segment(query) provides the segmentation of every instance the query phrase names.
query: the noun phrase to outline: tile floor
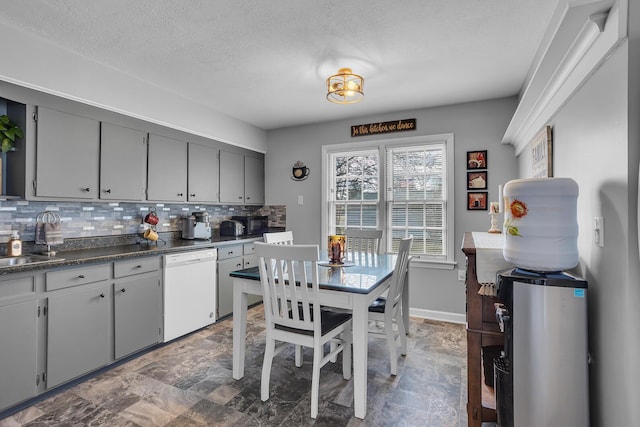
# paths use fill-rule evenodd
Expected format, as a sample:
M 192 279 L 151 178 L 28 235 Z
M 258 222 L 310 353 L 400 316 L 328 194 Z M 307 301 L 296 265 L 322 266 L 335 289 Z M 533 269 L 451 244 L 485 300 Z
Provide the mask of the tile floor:
M 320 398 L 320 411 L 316 421 L 310 418 L 311 351 L 305 351 L 304 367 L 296 368 L 293 361 L 293 349 L 284 351 L 275 357 L 271 382 L 271 398 L 266 402 L 260 401 L 260 379 L 264 342 L 264 315 L 261 304 L 250 310 L 247 337 L 247 361 L 244 379 L 237 381 L 232 379 L 232 321 L 227 319 L 149 352 L 54 395 L 0 421 L 0 427 L 19 426 L 320 426 L 466 426 L 466 343 L 464 325 L 445 323 L 411 318 L 408 355 L 399 361 L 399 376 L 391 377 L 385 338 L 369 335 L 369 380 L 367 416 L 364 421 L 353 417 L 353 382 L 342 379 L 341 362 L 326 365 L 321 371 Z

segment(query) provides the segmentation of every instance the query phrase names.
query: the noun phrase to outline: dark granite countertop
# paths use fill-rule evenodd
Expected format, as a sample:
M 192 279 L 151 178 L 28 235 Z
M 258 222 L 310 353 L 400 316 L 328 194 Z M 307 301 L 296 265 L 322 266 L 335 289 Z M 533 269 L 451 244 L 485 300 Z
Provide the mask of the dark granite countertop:
M 135 235 L 130 238 L 117 240 L 110 238 L 79 239 L 56 251 L 55 256 L 44 262 L 28 263 L 19 265 L 0 267 L 0 276 L 15 273 L 85 264 L 99 262 L 106 262 L 185 251 L 218 247 L 255 241 L 262 239 L 262 235 L 231 237 L 215 236 L 208 240 L 185 240 L 178 237 L 173 233 L 160 235 L 158 242 L 150 242 Z M 24 255 L 40 253 L 35 246 L 26 245 Z

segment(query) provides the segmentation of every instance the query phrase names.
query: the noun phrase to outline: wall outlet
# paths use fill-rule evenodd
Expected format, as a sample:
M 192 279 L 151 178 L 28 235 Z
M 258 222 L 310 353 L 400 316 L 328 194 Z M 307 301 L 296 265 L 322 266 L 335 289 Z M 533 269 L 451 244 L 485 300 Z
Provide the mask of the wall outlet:
M 466 270 L 460 269 L 457 271 L 458 275 L 458 281 L 465 281 L 466 279 Z
M 303 205 L 304 201 L 303 202 L 303 197 L 302 195 L 298 195 L 298 205 Z
M 594 217 L 593 219 L 594 241 L 595 245 L 599 247 L 604 247 L 604 217 Z

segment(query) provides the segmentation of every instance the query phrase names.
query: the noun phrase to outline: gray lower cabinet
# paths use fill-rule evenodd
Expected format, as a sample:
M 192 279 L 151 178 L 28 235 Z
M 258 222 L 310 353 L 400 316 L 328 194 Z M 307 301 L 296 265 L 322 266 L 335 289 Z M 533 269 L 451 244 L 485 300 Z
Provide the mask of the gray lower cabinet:
M 187 143 L 185 142 L 153 134 L 149 134 L 148 150 L 147 195 L 147 200 L 183 202 L 187 200 Z
M 228 275 L 234 271 L 257 266 L 257 258 L 254 254 L 253 243 L 244 243 L 246 244 L 231 245 L 218 248 L 218 318 L 231 314 L 233 310 L 233 279 Z M 261 297 L 256 295 L 250 295 L 247 297 L 249 306 L 263 300 Z
M 145 199 L 147 154 L 146 132 L 103 122 L 101 126 L 100 164 L 100 199 L 107 200 L 123 200 L 140 201 Z
M 99 284 L 85 285 L 59 291 L 48 297 L 47 383 L 47 387 L 50 388 L 111 363 L 109 325 L 110 315 L 112 304 L 111 283 L 107 281 Z
M 97 199 L 98 193 L 98 180 L 100 137 L 99 121 L 42 107 L 37 109 L 37 133 L 36 150 L 35 193 L 36 197 L 70 198 L 77 199 Z
M 115 359 L 118 359 L 160 342 L 162 337 L 162 289 L 159 271 L 159 257 L 151 257 L 138 260 L 115 262 L 115 276 L 119 276 L 119 271 L 132 271 L 133 275 L 117 278 L 113 286 L 114 302 L 114 336 L 115 344 L 114 351 Z
M 37 375 L 38 337 L 37 332 L 38 320 L 37 311 L 39 303 L 37 300 L 31 300 L 0 307 L 0 410 L 27 399 L 33 397 L 37 394 Z

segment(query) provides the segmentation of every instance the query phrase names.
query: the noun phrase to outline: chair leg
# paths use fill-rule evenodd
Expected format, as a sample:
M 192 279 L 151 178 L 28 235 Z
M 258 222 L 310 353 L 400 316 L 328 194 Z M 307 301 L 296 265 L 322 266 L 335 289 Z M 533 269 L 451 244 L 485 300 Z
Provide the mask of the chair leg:
M 407 335 L 401 313 L 398 313 L 397 318 L 396 316 L 397 322 L 399 335 L 400 339 L 401 349 L 401 355 L 406 357 L 407 353 Z
M 351 329 L 343 332 L 344 349 L 342 350 L 343 364 L 342 368 L 343 370 L 343 379 L 347 380 L 351 379 L 352 361 L 352 342 L 353 342 Z
M 393 329 L 393 321 L 390 319 L 385 321 L 385 333 L 389 350 L 390 360 L 391 375 L 397 376 L 398 367 L 396 350 L 395 339 L 395 335 Z
M 337 345 L 335 342 L 331 341 L 330 344 L 330 353 L 333 353 L 335 350 L 337 346 Z M 330 357 L 329 361 L 334 364 L 337 360 L 337 354 L 334 354 L 334 355 Z
M 296 344 L 295 349 L 295 366 L 297 367 L 301 367 L 303 363 L 303 351 L 302 346 Z
M 319 384 L 320 372 L 323 355 L 323 348 L 319 345 L 314 346 L 313 367 L 312 374 L 311 407 L 311 418 L 315 419 L 318 415 L 319 397 Z
M 264 357 L 262 370 L 261 385 L 261 399 L 263 402 L 269 399 L 270 380 L 270 376 L 272 365 L 273 358 L 275 353 L 275 340 L 267 338 Z

